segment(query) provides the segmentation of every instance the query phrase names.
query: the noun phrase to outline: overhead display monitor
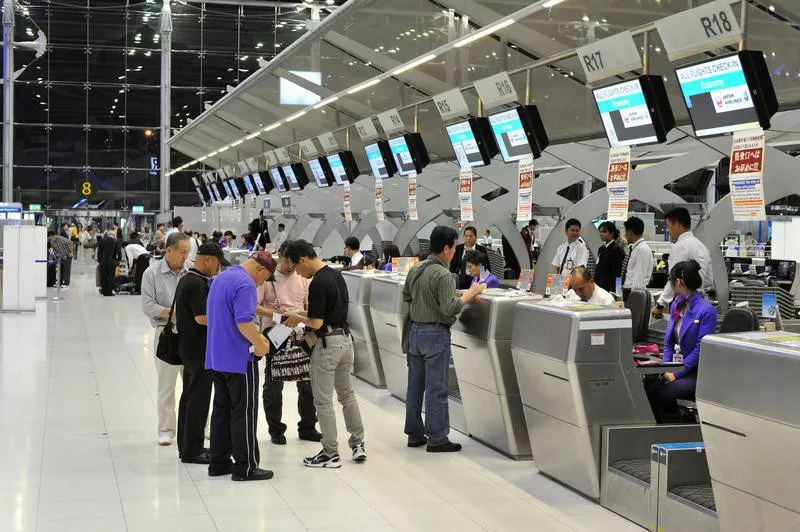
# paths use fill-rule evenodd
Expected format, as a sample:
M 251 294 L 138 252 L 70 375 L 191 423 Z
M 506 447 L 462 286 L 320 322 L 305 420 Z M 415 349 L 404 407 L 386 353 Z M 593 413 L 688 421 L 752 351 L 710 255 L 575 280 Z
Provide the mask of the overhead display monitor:
M 247 193 L 247 194 L 252 195 L 256 195 L 256 194 L 250 175 L 245 175 L 244 174 L 243 179 Z
M 390 139 L 388 143 L 399 174 L 403 176 L 407 176 L 414 172 L 418 174 L 422 172 L 422 169 L 428 165 L 430 161 L 427 150 L 419 133 L 411 133 Z
M 227 180 L 223 180 L 222 182 L 226 195 L 226 199 L 231 198 L 229 199 L 234 199 L 234 197 L 230 188 L 229 184 Z
M 334 182 L 333 174 L 326 158 L 320 157 L 321 158 L 310 159 L 308 162 L 310 168 L 313 176 L 318 187 L 323 188 L 331 186 Z
M 192 177 L 192 180 L 201 203 L 201 205 L 205 205 L 208 201 L 201 189 L 200 182 L 197 177 Z
M 216 182 L 212 182 L 210 186 L 216 200 L 217 201 L 223 201 L 223 198 L 218 187 L 218 183 Z
M 286 165 L 282 167 L 282 171 L 286 179 L 288 185 L 291 190 L 298 191 L 303 189 L 308 182 L 307 175 L 304 168 L 301 163 L 291 163 L 293 164 Z
M 240 191 L 235 178 L 233 178 L 228 180 L 229 186 L 233 194 L 234 198 L 238 200 L 242 199 L 241 191 Z
M 447 133 L 455 155 L 460 167 L 469 167 L 484 166 L 490 164 L 492 157 L 498 153 L 498 148 L 491 131 L 491 127 L 487 118 L 471 118 L 466 121 L 459 122 L 446 126 Z
M 593 90 L 595 101 L 611 147 L 641 145 L 664 142 L 668 131 L 674 127 L 675 123 L 662 77 L 654 75 L 644 75 L 637 78 Z
M 675 68 L 678 82 L 697 137 L 719 135 L 756 127 L 769 128 L 771 116 L 778 110 L 778 103 L 763 53 L 759 51 L 741 51 L 736 53 Z
M 540 157 L 542 152 L 547 146 L 549 142 L 536 105 L 527 105 L 489 115 L 490 125 L 501 155 L 505 163 L 518 161 L 524 157 L 531 154 L 536 158 Z
M 360 173 L 351 150 L 328 155 L 327 160 L 331 170 L 332 175 L 337 185 L 342 185 L 347 181 L 353 183 Z
M 255 172 L 251 175 L 259 195 L 265 194 L 266 192 L 264 184 L 259 172 Z
M 270 169 L 272 181 L 275 187 L 281 192 L 287 192 L 287 187 L 286 187 L 282 173 L 279 167 L 274 167 Z
M 365 153 L 371 169 L 374 176 L 384 179 L 392 177 L 397 171 L 397 169 L 388 142 L 382 140 L 378 140 L 365 146 Z

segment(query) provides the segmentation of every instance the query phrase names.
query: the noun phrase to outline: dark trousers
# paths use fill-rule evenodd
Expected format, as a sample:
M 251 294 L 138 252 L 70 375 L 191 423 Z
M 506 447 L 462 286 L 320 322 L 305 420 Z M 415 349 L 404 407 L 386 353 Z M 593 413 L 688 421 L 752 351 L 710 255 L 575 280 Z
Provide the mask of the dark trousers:
M 210 447 L 211 459 L 210 470 L 216 468 L 223 469 L 228 467 L 232 456 L 234 460 L 233 472 L 238 475 L 247 476 L 259 466 L 260 456 L 256 433 L 258 410 L 258 387 L 259 381 L 257 361 L 249 361 L 246 374 L 211 371 L 214 384 L 214 401 L 211 422 L 211 438 Z
M 72 257 L 62 257 L 60 261 L 60 282 L 62 286 L 67 286 L 70 284 L 71 276 Z
M 108 296 L 113 295 L 113 289 L 115 274 L 116 264 L 112 262 L 112 263 L 101 264 L 101 291 L 104 296 Z
M 47 267 L 47 287 L 55 287 L 57 280 L 56 269 L 56 265 L 48 262 Z
M 288 426 L 282 422 L 283 392 L 284 385 L 283 381 L 275 381 L 271 380 L 269 364 L 266 364 L 263 391 L 263 405 L 268 426 L 270 437 L 282 436 L 286 431 Z M 310 380 L 296 382 L 298 394 L 297 406 L 300 417 L 298 424 L 298 433 L 300 437 L 316 434 L 316 411 L 313 401 L 313 394 Z
M 693 374 L 685 376 L 671 383 L 667 383 L 660 379 L 651 381 L 646 384 L 645 389 L 655 418 L 657 423 L 664 423 L 678 421 L 677 411 L 677 399 L 690 400 L 695 400 L 695 395 L 697 376 L 695 372 Z
M 408 384 L 406 402 L 405 432 L 411 440 L 421 441 L 427 434 L 429 442 L 434 445 L 447 443 L 450 426 L 449 422 L 448 381 L 449 363 L 451 356 L 451 336 L 449 327 L 412 323 L 409 331 Z M 423 398 L 425 403 L 425 421 L 423 426 L 422 414 Z
M 141 288 L 144 271 L 148 268 L 150 261 L 150 255 L 145 254 L 139 256 L 134 263 L 135 273 L 135 290 L 137 293 L 141 293 Z
M 183 388 L 179 403 L 177 422 L 177 442 L 180 458 L 199 456 L 204 450 L 204 432 L 209 412 L 212 388 L 212 379 L 208 371 L 204 369 L 202 363 L 184 364 L 182 381 Z

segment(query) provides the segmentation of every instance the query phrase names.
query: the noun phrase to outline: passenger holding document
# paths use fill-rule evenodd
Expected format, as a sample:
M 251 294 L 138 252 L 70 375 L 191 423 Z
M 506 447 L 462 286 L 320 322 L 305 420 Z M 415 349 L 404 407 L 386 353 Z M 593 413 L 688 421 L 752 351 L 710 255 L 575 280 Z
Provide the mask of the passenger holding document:
M 709 249 L 698 239 L 694 236 L 691 230 L 691 218 L 688 210 L 679 206 L 665 215 L 666 224 L 671 238 L 675 242 L 670 252 L 668 266 L 672 267 L 681 262 L 691 260 L 696 261 L 699 265 L 702 284 L 698 289 L 707 292 L 712 291 L 714 286 Z M 651 313 L 654 318 L 662 318 L 664 308 L 672 302 L 674 295 L 672 284 L 669 280 Z
M 566 274 L 575 268 L 587 265 L 589 257 L 589 251 L 585 244 L 581 238 L 581 222 L 573 218 L 568 220 L 565 225 L 565 233 L 568 240 L 559 247 L 553 260 L 551 273 L 556 274 Z
M 699 361 L 701 341 L 704 336 L 716 332 L 717 313 L 713 306 L 698 293 L 703 283 L 701 266 L 694 260 L 678 262 L 669 273 L 669 282 L 675 297 L 672 305 L 665 337 L 663 360 L 667 362 L 683 362 L 683 368 L 679 371 L 664 373 L 663 378 L 648 385 L 646 389 L 656 421 L 660 423 L 665 422 L 666 418 L 677 411 L 677 399 L 694 400 Z

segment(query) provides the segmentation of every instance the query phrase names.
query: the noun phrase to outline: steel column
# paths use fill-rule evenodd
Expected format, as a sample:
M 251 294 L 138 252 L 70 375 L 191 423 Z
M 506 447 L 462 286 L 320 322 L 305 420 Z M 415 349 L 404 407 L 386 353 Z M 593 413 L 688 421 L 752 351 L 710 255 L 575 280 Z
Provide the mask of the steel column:
M 160 151 L 159 163 L 160 171 L 160 197 L 159 212 L 162 216 L 170 211 L 170 149 L 168 143 L 171 132 L 171 38 L 173 29 L 171 15 L 170 0 L 164 0 L 161 15 L 160 37 L 161 45 L 161 83 L 160 88 L 161 96 Z
M 3 116 L 3 130 L 2 134 L 3 146 L 3 183 L 2 196 L 3 202 L 13 202 L 13 166 L 14 144 L 14 61 L 14 7 L 13 0 L 4 0 L 3 5 L 3 99 L 4 103 Z

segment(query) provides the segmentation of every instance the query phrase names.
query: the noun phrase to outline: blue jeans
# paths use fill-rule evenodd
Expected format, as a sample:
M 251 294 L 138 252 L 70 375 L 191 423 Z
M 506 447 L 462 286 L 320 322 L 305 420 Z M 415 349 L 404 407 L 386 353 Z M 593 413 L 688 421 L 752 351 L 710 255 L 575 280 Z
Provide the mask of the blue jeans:
M 406 410 L 405 433 L 409 436 L 409 440 L 420 441 L 427 435 L 430 445 L 439 445 L 447 442 L 449 430 L 448 390 L 447 386 L 449 363 L 451 356 L 451 336 L 449 327 L 412 323 L 409 332 L 408 375 L 408 384 L 406 402 Z M 423 396 L 425 400 L 425 422 L 423 426 L 422 415 Z

